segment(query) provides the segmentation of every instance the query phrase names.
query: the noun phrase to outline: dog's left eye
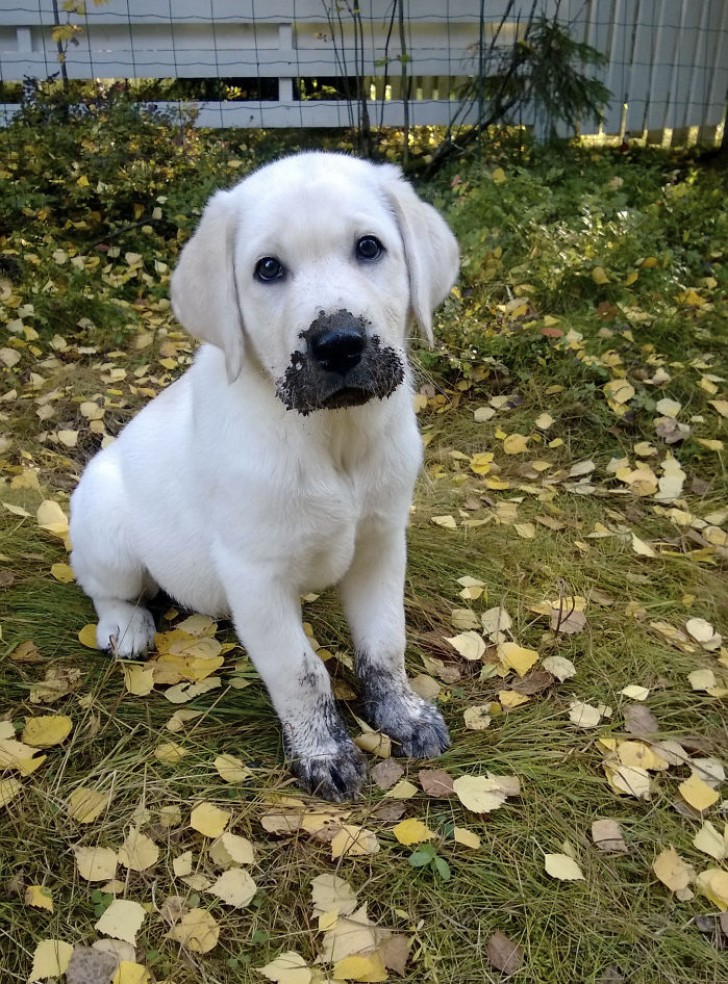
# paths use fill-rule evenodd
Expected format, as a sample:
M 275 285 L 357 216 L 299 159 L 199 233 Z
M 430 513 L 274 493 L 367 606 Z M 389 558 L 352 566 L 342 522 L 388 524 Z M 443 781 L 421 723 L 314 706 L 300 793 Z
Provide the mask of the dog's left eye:
M 384 248 L 379 240 L 373 236 L 364 236 L 357 241 L 356 248 L 356 254 L 358 259 L 365 260 L 373 260 L 379 258 L 383 252 Z
M 255 277 L 260 281 L 266 283 L 281 279 L 285 273 L 285 269 L 281 263 L 274 257 L 266 256 L 256 262 L 255 271 Z

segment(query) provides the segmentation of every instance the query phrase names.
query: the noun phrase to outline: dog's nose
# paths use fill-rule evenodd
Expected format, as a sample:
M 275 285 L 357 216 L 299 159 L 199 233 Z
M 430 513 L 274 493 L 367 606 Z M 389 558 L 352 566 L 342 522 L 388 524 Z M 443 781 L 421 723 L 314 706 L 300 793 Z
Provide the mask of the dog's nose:
M 343 375 L 356 366 L 360 362 L 366 343 L 366 336 L 364 330 L 356 325 L 328 327 L 312 334 L 308 340 L 309 351 L 311 355 L 325 371 L 333 372 Z

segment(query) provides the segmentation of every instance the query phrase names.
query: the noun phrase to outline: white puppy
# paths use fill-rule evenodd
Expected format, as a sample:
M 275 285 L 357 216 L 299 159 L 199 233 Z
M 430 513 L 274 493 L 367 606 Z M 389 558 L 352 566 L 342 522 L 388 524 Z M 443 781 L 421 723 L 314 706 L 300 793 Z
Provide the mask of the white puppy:
M 161 588 L 184 607 L 213 615 L 232 614 L 238 635 L 264 681 L 283 726 L 285 752 L 305 788 L 338 801 L 357 795 L 366 772 L 336 708 L 325 666 L 312 649 L 301 624 L 300 594 L 336 583 L 352 633 L 364 708 L 371 724 L 391 736 L 398 754 L 426 758 L 440 754 L 450 742 L 440 713 L 411 690 L 404 669 L 405 626 L 403 600 L 406 552 L 405 530 L 421 454 L 405 349 L 408 326 L 415 321 L 427 341 L 432 342 L 431 313 L 448 293 L 459 267 L 456 241 L 436 210 L 421 202 L 395 165 L 375 165 L 340 154 L 304 153 L 265 166 L 228 191 L 217 192 L 207 205 L 196 233 L 183 250 L 170 288 L 177 320 L 204 342 L 190 370 L 146 407 L 87 467 L 71 502 L 72 563 L 79 583 L 95 603 L 98 645 L 122 657 L 134 657 L 150 648 L 154 634 L 153 618 L 140 602 Z

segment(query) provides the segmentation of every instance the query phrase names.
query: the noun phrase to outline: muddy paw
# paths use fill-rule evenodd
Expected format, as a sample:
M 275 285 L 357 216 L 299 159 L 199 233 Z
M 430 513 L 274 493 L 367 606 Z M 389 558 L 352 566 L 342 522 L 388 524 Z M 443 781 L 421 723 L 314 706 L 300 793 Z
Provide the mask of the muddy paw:
M 354 799 L 359 795 L 366 775 L 366 765 L 364 757 L 357 747 L 351 741 L 332 754 L 296 758 L 292 758 L 291 765 L 292 771 L 307 792 L 329 801 L 342 802 Z
M 407 694 L 402 697 L 386 697 L 369 706 L 370 716 L 375 727 L 389 736 L 393 743 L 393 754 L 397 756 L 424 759 L 437 757 L 449 747 L 450 739 L 447 727 L 442 716 L 435 706 L 414 695 Z

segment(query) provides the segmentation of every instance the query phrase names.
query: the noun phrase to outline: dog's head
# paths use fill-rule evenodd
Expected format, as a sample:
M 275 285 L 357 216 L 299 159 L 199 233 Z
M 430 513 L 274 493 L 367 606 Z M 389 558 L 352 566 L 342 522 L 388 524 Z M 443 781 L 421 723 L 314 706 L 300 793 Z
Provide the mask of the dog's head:
M 192 334 L 224 351 L 229 380 L 236 380 L 247 359 L 270 376 L 284 405 L 301 413 L 356 405 L 391 394 L 404 379 L 407 328 L 414 319 L 424 339 L 432 345 L 432 312 L 450 290 L 458 269 L 458 245 L 445 222 L 434 209 L 420 200 L 395 165 L 374 165 L 345 155 L 313 152 L 289 157 L 259 169 L 230 191 L 218 192 L 206 206 L 198 229 L 183 251 L 172 279 L 172 303 L 177 318 Z

